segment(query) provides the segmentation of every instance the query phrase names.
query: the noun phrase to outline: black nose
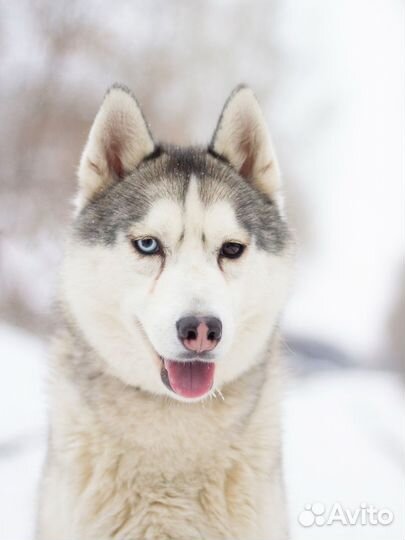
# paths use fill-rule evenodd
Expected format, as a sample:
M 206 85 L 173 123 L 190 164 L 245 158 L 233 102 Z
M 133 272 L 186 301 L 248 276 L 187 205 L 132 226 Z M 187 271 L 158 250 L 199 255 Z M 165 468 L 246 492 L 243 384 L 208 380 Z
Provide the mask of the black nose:
M 202 317 L 188 316 L 178 320 L 176 324 L 178 337 L 185 347 L 188 350 L 200 353 L 213 350 L 216 347 L 220 340 L 222 335 L 222 323 L 217 317 Z

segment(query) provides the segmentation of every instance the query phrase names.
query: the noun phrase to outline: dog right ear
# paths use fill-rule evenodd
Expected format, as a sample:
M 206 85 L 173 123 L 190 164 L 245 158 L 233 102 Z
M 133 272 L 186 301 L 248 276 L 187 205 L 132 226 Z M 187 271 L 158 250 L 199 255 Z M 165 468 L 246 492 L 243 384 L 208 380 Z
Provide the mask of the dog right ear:
M 248 183 L 269 197 L 278 200 L 282 204 L 280 191 L 281 187 L 281 181 L 278 163 L 265 120 L 257 100 L 251 89 L 241 84 L 233 92 L 226 102 L 210 145 L 210 150 L 216 154 L 223 157 L 238 173 Z
M 155 145 L 138 103 L 128 88 L 118 85 L 114 85 L 108 91 L 92 125 L 87 142 L 82 155 L 78 171 L 79 193 L 76 202 L 77 213 L 94 197 L 103 191 L 112 184 L 121 180 L 130 172 L 136 168 L 144 158 L 154 152 Z

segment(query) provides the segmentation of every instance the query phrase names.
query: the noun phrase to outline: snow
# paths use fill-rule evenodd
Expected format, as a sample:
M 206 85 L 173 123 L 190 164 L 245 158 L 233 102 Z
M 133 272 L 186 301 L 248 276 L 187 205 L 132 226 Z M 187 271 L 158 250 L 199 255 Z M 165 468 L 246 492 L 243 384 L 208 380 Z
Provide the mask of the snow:
M 35 433 L 45 425 L 45 400 L 44 384 L 46 371 L 45 364 L 46 348 L 41 340 L 31 335 L 9 326 L 0 325 L 0 351 L 1 365 L 0 390 L 2 409 L 0 428 L 0 445 L 18 439 L 28 433 Z
M 403 502 L 405 432 L 402 413 L 405 409 L 403 384 L 395 373 L 348 368 L 344 369 L 300 370 L 293 366 L 283 412 L 284 440 L 284 460 L 292 536 L 292 540 L 318 540 L 399 540 L 404 537 L 405 528 Z M 10 540 L 28 540 L 33 537 L 39 480 L 45 453 L 46 430 L 45 369 L 46 347 L 40 340 L 13 327 L 0 326 L 0 469 L 0 538 Z M 389 525 L 344 526 L 339 523 L 322 526 L 303 527 L 296 521 L 306 504 L 321 502 L 329 509 L 334 502 L 340 502 L 345 508 L 354 509 L 365 503 L 394 511 L 394 521 Z M 294 359 L 299 368 L 299 359 Z
M 405 437 L 404 422 L 405 398 L 403 383 L 395 373 L 350 369 L 345 369 L 314 372 L 306 377 L 294 380 L 285 403 L 285 470 L 288 489 L 293 540 L 332 540 L 346 538 L 350 540 L 398 540 L 404 537 L 405 527 L 404 503 L 405 461 Z M 334 503 L 341 503 L 344 508 L 355 510 L 363 503 L 382 509 L 387 508 L 394 513 L 394 522 L 389 526 L 346 526 L 336 523 L 331 526 L 303 528 L 296 520 L 306 504 L 320 502 L 329 510 Z
M 0 325 L 0 509 L 0 538 L 6 540 L 23 540 L 32 538 L 34 528 L 38 485 L 45 452 L 46 430 L 45 382 L 45 367 L 46 347 L 40 340 L 13 327 Z

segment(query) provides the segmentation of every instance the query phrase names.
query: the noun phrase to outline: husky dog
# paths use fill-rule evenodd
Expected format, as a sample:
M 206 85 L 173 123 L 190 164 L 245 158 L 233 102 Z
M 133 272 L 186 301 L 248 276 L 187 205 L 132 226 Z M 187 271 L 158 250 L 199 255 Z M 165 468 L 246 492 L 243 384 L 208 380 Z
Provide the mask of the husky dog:
M 287 534 L 280 447 L 280 378 L 277 325 L 287 292 L 292 240 L 283 214 L 279 168 L 261 110 L 251 89 L 241 86 L 228 99 L 209 147 L 182 148 L 155 143 L 135 98 L 126 87 L 115 85 L 108 91 L 93 124 L 81 159 L 75 218 L 69 235 L 61 278 L 60 303 L 63 321 L 52 351 L 50 390 L 50 431 L 48 456 L 43 479 L 38 528 L 39 540 L 284 540 Z

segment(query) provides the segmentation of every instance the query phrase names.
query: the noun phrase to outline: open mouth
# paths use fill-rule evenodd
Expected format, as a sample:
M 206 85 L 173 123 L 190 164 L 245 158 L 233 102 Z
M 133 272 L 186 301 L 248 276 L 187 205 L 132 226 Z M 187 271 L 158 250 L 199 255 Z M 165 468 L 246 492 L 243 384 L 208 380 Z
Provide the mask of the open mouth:
M 161 376 L 163 383 L 171 390 L 182 397 L 189 398 L 196 398 L 201 397 L 209 392 L 213 385 L 215 370 L 215 364 L 212 362 L 206 362 L 198 360 L 188 361 L 178 361 L 161 358 L 162 363 Z

